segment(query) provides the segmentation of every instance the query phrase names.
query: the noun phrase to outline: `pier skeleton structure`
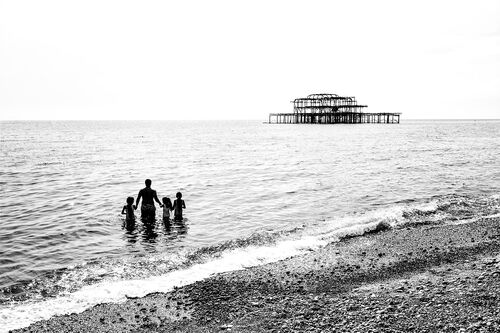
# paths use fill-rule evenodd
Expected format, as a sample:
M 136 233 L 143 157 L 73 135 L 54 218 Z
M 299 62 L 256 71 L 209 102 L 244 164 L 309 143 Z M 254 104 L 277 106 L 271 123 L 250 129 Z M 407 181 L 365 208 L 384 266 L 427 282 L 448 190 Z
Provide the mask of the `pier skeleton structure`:
M 347 97 L 334 94 L 312 94 L 304 98 L 298 98 L 293 101 L 293 113 L 269 113 L 269 124 L 335 124 L 340 123 L 345 124 L 368 123 L 383 123 L 392 124 L 399 123 L 401 113 L 368 113 L 363 111 L 367 106 L 358 104 L 355 97 Z

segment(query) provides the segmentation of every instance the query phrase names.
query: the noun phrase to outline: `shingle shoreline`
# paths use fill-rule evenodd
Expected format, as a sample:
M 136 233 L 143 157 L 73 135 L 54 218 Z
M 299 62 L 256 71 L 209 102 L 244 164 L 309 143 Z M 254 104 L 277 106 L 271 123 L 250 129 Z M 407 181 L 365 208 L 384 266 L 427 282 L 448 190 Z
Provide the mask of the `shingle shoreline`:
M 474 222 L 454 225 L 427 225 L 407 227 L 343 240 L 308 254 L 245 270 L 220 274 L 165 294 L 155 293 L 139 299 L 131 299 L 122 304 L 101 304 L 80 314 L 67 315 L 36 323 L 20 331 L 25 332 L 244 332 L 452 332 L 496 332 L 500 326 L 500 226 L 500 218 L 491 218 Z

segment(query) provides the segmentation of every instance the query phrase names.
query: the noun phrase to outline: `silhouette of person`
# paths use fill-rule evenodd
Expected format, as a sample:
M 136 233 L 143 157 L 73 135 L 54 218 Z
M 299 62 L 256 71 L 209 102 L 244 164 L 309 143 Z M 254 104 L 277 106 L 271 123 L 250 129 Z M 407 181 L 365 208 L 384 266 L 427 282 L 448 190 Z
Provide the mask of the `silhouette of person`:
M 126 200 L 127 205 L 123 206 L 121 214 L 125 214 L 126 216 L 126 220 L 127 222 L 131 222 L 135 221 L 135 217 L 134 210 L 137 208 L 133 205 L 134 201 L 134 198 L 132 197 L 128 197 Z
M 177 192 L 176 197 L 177 198 L 174 202 L 172 210 L 173 208 L 174 212 L 174 221 L 182 221 L 183 219 L 182 212 L 183 214 L 183 209 L 187 208 L 186 207 L 184 200 L 182 200 L 182 194 L 181 192 Z
M 140 190 L 137 197 L 136 202 L 136 208 L 137 208 L 142 197 L 141 214 L 141 218 L 145 221 L 154 221 L 155 217 L 156 208 L 153 201 L 156 201 L 162 207 L 160 200 L 158 199 L 156 191 L 151 188 L 152 181 L 150 179 L 146 179 L 145 182 L 146 187 Z
M 170 223 L 170 212 L 173 208 L 171 200 L 167 197 L 163 197 L 162 199 L 163 205 L 163 222 L 168 223 L 166 224 Z

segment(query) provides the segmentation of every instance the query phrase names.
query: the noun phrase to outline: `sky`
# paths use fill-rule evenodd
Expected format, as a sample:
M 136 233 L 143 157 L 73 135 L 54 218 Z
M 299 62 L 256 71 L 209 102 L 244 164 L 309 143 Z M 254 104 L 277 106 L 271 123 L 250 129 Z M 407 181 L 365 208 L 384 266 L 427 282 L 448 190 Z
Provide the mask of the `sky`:
M 360 104 L 368 105 L 368 112 L 403 112 L 402 119 L 467 119 L 500 118 L 500 0 L 459 1 L 383 1 L 292 1 L 219 1 L 154 1 L 98 0 L 74 1 L 0 0 L 0 120 L 27 119 L 152 119 L 178 120 L 259 119 L 266 121 L 269 112 L 292 112 L 292 99 L 315 93 L 332 93 L 356 97 Z

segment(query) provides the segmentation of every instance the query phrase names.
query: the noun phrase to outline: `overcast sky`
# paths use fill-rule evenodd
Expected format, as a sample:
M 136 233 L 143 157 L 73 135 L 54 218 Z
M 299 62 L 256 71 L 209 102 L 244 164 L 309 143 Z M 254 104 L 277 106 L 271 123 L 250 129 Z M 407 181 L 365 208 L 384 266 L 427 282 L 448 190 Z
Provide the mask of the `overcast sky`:
M 288 112 L 292 110 L 291 100 L 313 93 L 331 93 L 354 96 L 372 112 L 403 112 L 403 118 L 500 118 L 500 0 L 455 1 L 237 1 L 109 1 L 51 1 L 0 0 L 0 119 L 267 119 L 268 112 Z

